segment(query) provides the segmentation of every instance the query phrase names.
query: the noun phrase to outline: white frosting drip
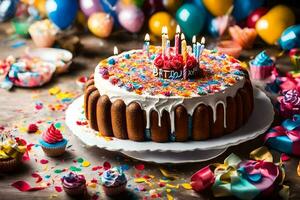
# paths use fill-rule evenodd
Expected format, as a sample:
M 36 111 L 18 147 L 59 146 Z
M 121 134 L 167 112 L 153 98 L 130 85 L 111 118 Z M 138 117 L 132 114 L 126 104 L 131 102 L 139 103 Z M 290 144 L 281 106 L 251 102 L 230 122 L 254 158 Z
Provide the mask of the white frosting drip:
M 169 96 L 157 95 L 153 96 L 144 94 L 140 95 L 133 92 L 126 91 L 126 90 L 112 84 L 107 80 L 103 79 L 99 71 L 99 66 L 97 66 L 95 70 L 94 78 L 95 82 L 95 86 L 99 91 L 101 95 L 107 95 L 112 103 L 118 99 L 122 99 L 126 105 L 126 106 L 133 102 L 135 102 L 139 104 L 142 110 L 146 111 L 146 128 L 149 129 L 150 127 L 150 119 L 151 111 L 154 110 L 158 113 L 158 125 L 161 126 L 161 120 L 162 114 L 164 110 L 168 112 L 170 116 L 171 128 L 171 133 L 175 132 L 175 116 L 174 112 L 176 107 L 179 105 L 183 105 L 187 111 L 187 112 L 191 117 L 198 105 L 203 104 L 211 107 L 213 112 L 213 120 L 215 123 L 217 116 L 216 108 L 218 104 L 222 104 L 224 109 L 224 126 L 226 129 L 226 113 L 227 97 L 234 97 L 239 89 L 243 87 L 245 82 L 245 78 L 241 76 L 241 80 L 232 86 L 227 88 L 220 92 L 205 95 L 201 96 L 183 97 L 179 96 Z

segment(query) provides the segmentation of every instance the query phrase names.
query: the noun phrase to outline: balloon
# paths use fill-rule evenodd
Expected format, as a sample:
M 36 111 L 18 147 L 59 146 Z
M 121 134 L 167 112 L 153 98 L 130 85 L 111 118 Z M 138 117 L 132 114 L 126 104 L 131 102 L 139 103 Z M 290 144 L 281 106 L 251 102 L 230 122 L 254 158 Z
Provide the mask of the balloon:
M 118 25 L 118 17 L 116 12 L 115 7 L 118 2 L 118 0 L 99 0 L 102 7 L 103 11 L 110 14 L 113 18 L 116 25 Z
M 108 37 L 111 33 L 113 28 L 114 22 L 114 20 L 111 15 L 103 12 L 98 12 L 91 15 L 88 20 L 88 27 L 91 32 L 95 35 L 99 37 L 104 38 Z
M 138 7 L 142 7 L 144 2 L 144 0 L 121 0 L 120 2 L 128 6 L 129 5 L 136 5 Z
M 1 22 L 5 21 L 14 16 L 15 13 L 17 8 L 18 0 L 0 0 L 0 22 Z
M 164 6 L 167 10 L 172 12 L 176 12 L 176 11 L 182 3 L 184 1 L 182 0 L 162 0 Z
M 89 16 L 94 13 L 97 12 L 103 11 L 102 10 L 102 8 L 100 3 L 99 0 L 80 0 L 79 2 L 80 4 L 80 8 L 83 13 L 87 16 Z
M 264 0 L 235 0 L 234 2 L 234 6 L 233 15 L 237 21 L 240 21 L 246 18 L 250 15 L 251 12 L 260 7 L 264 4 Z
M 300 47 L 300 25 L 294 25 L 289 27 L 285 30 L 284 31 L 281 35 L 280 40 L 279 38 L 279 43 L 282 49 L 285 50 L 289 50 L 293 48 L 297 48 Z
M 120 24 L 127 30 L 130 32 L 134 33 L 138 32 L 142 28 L 144 20 L 144 14 L 140 9 L 135 6 L 128 6 L 120 11 L 118 15 L 118 19 Z
M 233 4 L 233 0 L 221 0 L 223 1 L 217 0 L 202 0 L 202 1 L 204 5 L 210 13 L 214 15 L 215 16 L 220 16 L 225 15 L 232 5 Z
M 248 16 L 247 21 L 247 26 L 250 28 L 255 28 L 256 22 L 264 15 L 268 12 L 268 9 L 263 7 L 262 7 L 260 8 L 259 8 L 255 10 Z
M 35 8 L 39 11 L 40 15 L 45 16 L 46 16 L 47 13 L 46 8 L 46 1 L 48 0 L 34 0 L 34 3 L 33 4 Z
M 168 35 L 171 40 L 174 36 L 176 31 L 176 26 L 177 24 L 175 20 L 169 13 L 165 12 L 158 12 L 153 15 L 152 16 L 149 21 L 149 28 L 152 34 L 153 34 L 159 37 L 161 36 L 162 27 L 165 26 L 167 27 L 168 31 Z
M 197 35 L 201 32 L 206 20 L 206 14 L 205 10 L 202 10 L 198 7 L 193 4 L 187 3 L 189 4 L 185 4 L 179 8 L 176 14 L 176 19 L 182 30 L 185 35 L 190 39 L 195 35 Z
M 255 27 L 257 32 L 262 39 L 269 44 L 274 44 L 277 42 L 281 35 L 284 30 L 295 23 L 295 16 L 291 9 L 286 6 L 282 5 L 278 5 L 274 7 L 269 11 L 269 12 L 258 20 Z
M 78 9 L 78 2 L 73 0 L 48 0 L 46 3 L 46 8 L 48 15 L 49 19 L 57 26 L 61 29 L 65 29 L 67 28 L 72 24 L 76 17 Z
M 164 7 L 161 0 L 145 0 L 143 6 L 143 10 L 145 14 L 146 17 L 148 18 L 154 14 L 155 13 L 159 11 L 164 11 Z

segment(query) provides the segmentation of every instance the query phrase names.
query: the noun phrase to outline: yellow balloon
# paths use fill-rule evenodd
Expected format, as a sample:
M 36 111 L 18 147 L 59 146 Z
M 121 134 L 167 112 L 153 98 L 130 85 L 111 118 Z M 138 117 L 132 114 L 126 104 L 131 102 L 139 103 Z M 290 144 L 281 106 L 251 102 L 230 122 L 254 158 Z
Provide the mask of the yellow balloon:
M 284 30 L 288 27 L 294 24 L 295 24 L 295 16 L 292 10 L 286 6 L 282 5 L 278 5 L 274 7 L 269 11 L 269 12 L 258 20 L 256 24 L 256 30 L 259 35 L 263 40 L 269 44 L 274 44 L 277 42 L 281 35 Z
M 171 40 L 174 36 L 176 32 L 176 25 L 177 25 L 176 21 L 171 15 L 166 12 L 158 12 L 151 16 L 151 17 L 149 21 L 149 28 L 152 34 L 159 37 L 161 36 L 162 28 L 164 26 L 166 26 L 168 30 L 168 35 Z
M 221 16 L 225 15 L 230 8 L 233 4 L 233 0 L 203 0 L 203 3 L 209 12 L 215 16 Z
M 111 33 L 113 28 L 114 21 L 112 17 L 108 14 L 103 12 L 98 12 L 91 15 L 88 20 L 88 27 L 91 32 L 95 35 L 99 37 L 104 38 L 108 37 Z
M 42 16 L 46 16 L 47 12 L 46 9 L 46 1 L 48 0 L 34 0 L 34 4 L 33 4 L 35 8 L 39 11 Z

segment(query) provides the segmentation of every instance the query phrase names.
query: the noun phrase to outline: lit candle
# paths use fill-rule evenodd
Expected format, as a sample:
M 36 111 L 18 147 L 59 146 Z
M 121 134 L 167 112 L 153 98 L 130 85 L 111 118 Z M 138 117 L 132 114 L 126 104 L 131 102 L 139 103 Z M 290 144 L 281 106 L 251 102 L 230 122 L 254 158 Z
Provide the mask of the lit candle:
M 164 56 L 166 52 L 166 48 L 167 34 L 167 27 L 164 26 L 162 29 L 162 55 Z
M 192 39 L 193 49 L 193 53 L 196 58 L 196 47 L 197 49 L 196 44 L 196 36 L 194 35 Z
M 199 62 L 199 57 L 201 46 L 202 45 L 198 42 L 197 41 L 196 50 L 196 56 L 195 57 L 198 62 Z
M 201 47 L 199 55 L 201 55 L 205 47 L 205 37 L 202 37 L 201 40 Z
M 146 51 L 148 57 L 149 57 L 149 53 L 150 41 L 150 37 L 148 33 L 145 35 L 144 44 L 144 51 Z
M 181 40 L 182 53 L 181 51 L 183 58 L 184 62 L 183 73 L 183 79 L 186 80 L 187 78 L 187 67 L 186 63 L 187 59 L 187 45 L 184 34 L 181 34 L 181 38 L 182 42 Z
M 175 41 L 175 45 L 174 45 L 175 47 L 175 51 L 176 55 L 179 54 L 179 50 L 180 40 L 180 31 L 181 33 L 180 27 L 181 26 L 177 25 L 176 30 Z

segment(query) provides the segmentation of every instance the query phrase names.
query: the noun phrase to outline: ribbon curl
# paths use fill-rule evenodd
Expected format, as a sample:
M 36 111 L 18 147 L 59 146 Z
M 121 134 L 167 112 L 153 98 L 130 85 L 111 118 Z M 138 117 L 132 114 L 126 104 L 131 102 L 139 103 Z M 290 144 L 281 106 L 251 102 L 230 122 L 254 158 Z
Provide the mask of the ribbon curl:
M 273 191 L 277 182 L 281 183 L 284 178 L 284 171 L 281 164 L 277 165 L 272 162 L 273 158 L 269 151 L 263 147 L 251 152 L 251 157 L 258 158 L 263 158 L 266 160 L 248 160 L 242 161 L 239 157 L 234 154 L 229 155 L 224 161 L 224 163 L 217 163 L 206 166 L 191 176 L 191 187 L 197 192 L 201 192 L 211 187 L 214 196 L 219 197 L 234 196 L 244 200 L 251 200 L 261 196 L 267 196 Z

